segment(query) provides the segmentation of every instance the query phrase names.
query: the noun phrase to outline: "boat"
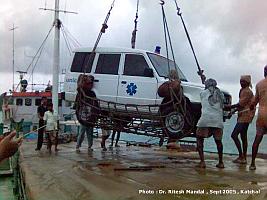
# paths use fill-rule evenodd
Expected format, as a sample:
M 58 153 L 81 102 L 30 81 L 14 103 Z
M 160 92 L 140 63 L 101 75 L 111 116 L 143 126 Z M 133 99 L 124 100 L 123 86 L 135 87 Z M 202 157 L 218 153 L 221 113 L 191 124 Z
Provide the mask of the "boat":
M 2 111 L 0 114 L 0 124 L 4 124 L 2 126 L 6 128 L 11 129 L 11 124 L 13 123 L 23 122 L 21 131 L 25 134 L 32 130 L 36 130 L 38 126 L 39 118 L 38 119 L 37 109 L 41 104 L 41 100 L 43 97 L 47 98 L 48 103 L 52 101 L 52 87 L 49 80 L 48 84 L 32 83 L 32 87 L 29 87 L 27 80 L 23 78 L 23 74 L 26 72 L 18 71 L 20 75 L 20 80 L 18 85 L 8 92 L 1 94 L 0 98 L 2 103 L 0 104 Z M 64 94 L 61 90 L 58 94 L 59 118 L 60 121 L 64 121 L 64 120 L 73 118 L 72 112 L 70 104 L 65 103 L 64 98 Z
M 19 81 L 17 85 L 14 82 L 14 33 L 15 27 L 12 28 L 13 32 L 13 82 L 12 89 L 5 93 L 1 94 L 0 101 L 0 134 L 13 128 L 11 124 L 23 122 L 23 130 L 20 130 L 25 134 L 32 130 L 36 130 L 39 121 L 37 111 L 38 106 L 40 106 L 42 97 L 46 97 L 48 100 L 48 102 L 52 102 L 55 115 L 58 117 L 59 121 L 72 120 L 73 118 L 73 110 L 71 110 L 71 104 L 67 104 L 64 99 L 64 93 L 61 87 L 60 76 L 64 77 L 64 69 L 60 75 L 59 71 L 59 30 L 62 24 L 58 17 L 59 12 L 63 12 L 58 8 L 59 1 L 55 1 L 55 9 L 51 10 L 56 13 L 55 20 L 49 32 L 34 56 L 31 62 L 25 71 L 17 71 L 19 74 Z M 53 78 L 51 86 L 50 81 L 46 84 L 39 83 L 33 82 L 33 73 L 35 68 L 38 63 L 40 57 L 45 43 L 53 28 L 55 28 L 55 46 L 53 68 Z M 23 77 L 30 71 L 28 70 L 32 67 L 32 71 L 30 76 L 32 80 L 32 84 L 28 84 L 29 80 Z M 44 10 L 48 10 L 45 4 L 45 8 L 41 8 Z M 67 11 L 63 11 L 67 13 Z
M 41 99 L 45 96 L 48 100 L 48 102 L 52 102 L 52 95 L 51 91 L 36 91 L 18 92 L 13 92 L 5 96 L 4 99 L 8 99 L 8 104 L 2 105 L 2 117 L 1 115 L 2 121 L 4 127 L 8 127 L 11 121 L 18 122 L 23 121 L 23 128 L 22 132 L 27 133 L 32 130 L 36 130 L 38 126 L 39 118 L 38 119 L 37 109 L 41 104 Z M 58 102 L 59 108 L 59 120 L 62 121 L 69 119 L 69 120 L 73 118 L 72 110 L 70 106 L 66 106 L 65 102 L 62 98 L 62 93 L 59 93 L 58 96 L 59 104 Z
M 59 8 L 59 0 L 55 0 L 55 9 L 52 11 L 55 12 L 55 20 L 52 27 L 55 27 L 55 45 L 53 69 L 53 85 L 47 84 L 45 88 L 36 90 L 28 91 L 28 81 L 22 77 L 26 73 L 19 70 L 20 80 L 18 85 L 15 89 L 14 80 L 14 31 L 13 34 L 13 84 L 12 89 L 8 92 L 1 94 L 0 101 L 1 106 L 0 113 L 0 137 L 15 129 L 17 132 L 17 137 L 22 137 L 29 138 L 32 134 L 36 136 L 38 124 L 37 108 L 41 103 L 42 97 L 46 97 L 49 101 L 53 103 L 54 112 L 58 117 L 59 121 L 64 120 L 70 120 L 73 116 L 70 105 L 66 105 L 63 99 L 63 96 L 59 89 L 59 30 L 61 23 L 58 18 L 59 12 L 63 12 Z M 21 171 L 19 160 L 19 151 L 14 156 L 0 163 L 0 199 L 6 200 L 21 199 L 28 199 L 25 190 L 25 186 L 23 174 Z M 63 132 L 72 131 L 71 127 L 65 124 L 64 125 Z M 36 54 L 37 56 L 40 50 L 40 48 Z M 13 26 L 13 32 L 15 29 L 14 24 Z M 44 10 L 48 10 L 45 7 Z M 35 85 L 37 84 L 31 83 Z

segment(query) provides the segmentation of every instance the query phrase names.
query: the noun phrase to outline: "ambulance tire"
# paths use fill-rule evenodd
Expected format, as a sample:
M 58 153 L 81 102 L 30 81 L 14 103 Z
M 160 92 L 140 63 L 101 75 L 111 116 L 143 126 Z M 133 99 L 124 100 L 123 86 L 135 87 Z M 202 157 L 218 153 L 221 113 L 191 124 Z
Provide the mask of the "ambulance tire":
M 163 130 L 167 137 L 176 139 L 180 139 L 184 137 L 183 130 L 183 129 L 185 125 L 185 121 L 184 117 L 181 112 L 175 111 L 174 112 L 173 107 L 169 107 L 165 109 L 164 109 L 162 113 L 163 117 L 164 115 L 163 122 Z

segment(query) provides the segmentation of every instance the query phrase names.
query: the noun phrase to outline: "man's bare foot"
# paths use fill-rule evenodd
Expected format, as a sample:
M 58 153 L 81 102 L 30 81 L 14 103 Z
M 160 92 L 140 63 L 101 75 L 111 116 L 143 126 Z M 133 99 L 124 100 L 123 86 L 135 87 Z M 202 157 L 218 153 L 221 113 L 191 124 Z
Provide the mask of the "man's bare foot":
M 206 165 L 204 161 L 200 161 L 202 162 L 198 162 L 200 163 L 195 166 L 198 168 L 202 168 L 202 169 L 206 168 Z
M 93 151 L 94 150 L 90 147 L 89 146 L 87 152 L 88 150 L 88 154 L 91 154 Z
M 224 167 L 224 163 L 220 162 L 222 163 L 219 163 L 215 166 L 218 168 L 223 169 Z
M 102 151 L 107 151 L 107 148 L 106 147 L 102 147 Z
M 247 160 L 244 158 L 243 158 L 240 163 L 241 164 L 245 164 L 243 165 L 247 164 Z
M 231 162 L 235 163 L 239 163 L 239 165 L 242 161 L 242 157 L 239 157 L 235 159 Z
M 256 168 L 255 164 L 251 164 L 249 168 L 249 170 L 256 170 Z

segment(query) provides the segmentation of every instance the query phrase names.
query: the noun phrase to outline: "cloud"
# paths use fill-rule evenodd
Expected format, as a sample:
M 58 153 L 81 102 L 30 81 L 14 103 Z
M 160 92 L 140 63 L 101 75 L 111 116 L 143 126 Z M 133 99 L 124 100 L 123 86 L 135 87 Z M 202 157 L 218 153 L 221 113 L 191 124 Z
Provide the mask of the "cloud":
M 222 1 L 215 1 L 206 0 L 197 2 L 189 1 L 181 1 L 181 6 L 185 20 L 187 23 L 199 60 L 206 72 L 208 77 L 215 77 L 219 82 L 232 83 L 239 78 L 240 74 L 251 74 L 254 81 L 260 80 L 262 76 L 262 68 L 265 64 L 267 59 L 266 50 L 267 39 L 263 36 L 267 29 L 265 25 L 265 16 L 266 16 L 264 8 L 267 6 L 267 2 L 257 1 L 232 1 L 228 0 Z M 189 60 L 185 61 L 189 63 Z
M 213 77 L 223 84 L 229 86 L 238 83 L 241 74 L 251 74 L 254 83 L 262 79 L 262 69 L 267 61 L 266 49 L 267 43 L 266 33 L 267 29 L 265 25 L 267 1 L 257 0 L 219 0 L 215 1 L 211 0 L 178 0 L 183 16 L 191 37 L 198 59 L 205 72 L 207 77 Z M 30 0 L 22 2 L 18 0 L 6 1 L 0 0 L 2 4 L 0 11 L 1 16 L 0 29 L 1 46 L 0 63 L 0 71 L 11 73 L 12 69 L 12 33 L 8 30 L 14 22 L 18 28 L 15 33 L 15 53 L 16 69 L 25 70 L 30 63 L 30 59 L 23 54 L 32 55 L 36 52 L 52 24 L 54 15 L 50 12 L 37 10 L 44 5 L 44 0 Z M 67 14 L 60 14 L 65 27 L 85 46 L 93 46 L 106 15 L 112 1 L 104 0 L 95 1 L 91 0 L 62 1 L 61 8 L 65 7 L 66 2 L 67 10 L 78 11 L 79 15 Z M 156 45 L 162 46 L 162 53 L 166 54 L 164 49 L 165 45 L 164 40 L 161 10 L 158 0 L 140 0 L 140 7 L 136 47 L 153 51 Z M 136 0 L 117 0 L 113 9 L 108 23 L 109 27 L 99 43 L 100 46 L 117 46 L 130 47 L 131 33 L 133 29 L 136 9 Z M 196 73 L 197 68 L 180 20 L 176 13 L 174 1 L 166 0 L 165 9 L 174 48 L 176 61 L 190 81 L 200 82 Z M 52 72 L 53 44 L 52 36 L 45 47 L 43 54 L 35 70 L 37 73 L 48 74 Z M 71 59 L 66 48 L 61 47 L 61 58 L 62 68 L 68 67 Z M 52 8 L 54 4 L 54 0 L 47 0 L 47 7 Z M 65 41 L 62 37 L 62 47 Z

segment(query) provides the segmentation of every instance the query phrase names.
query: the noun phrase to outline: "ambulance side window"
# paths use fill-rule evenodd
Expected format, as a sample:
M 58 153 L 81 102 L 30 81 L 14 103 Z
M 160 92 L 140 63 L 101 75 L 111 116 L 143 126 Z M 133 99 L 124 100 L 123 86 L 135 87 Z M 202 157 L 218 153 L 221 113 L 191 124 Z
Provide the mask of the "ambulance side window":
M 117 75 L 118 73 L 120 58 L 120 54 L 100 54 L 98 60 L 95 72 L 97 74 L 106 74 Z
M 140 76 L 145 77 L 145 69 L 149 69 L 149 67 L 144 57 L 141 55 L 127 54 L 125 57 L 124 73 L 122 74 L 129 76 Z

